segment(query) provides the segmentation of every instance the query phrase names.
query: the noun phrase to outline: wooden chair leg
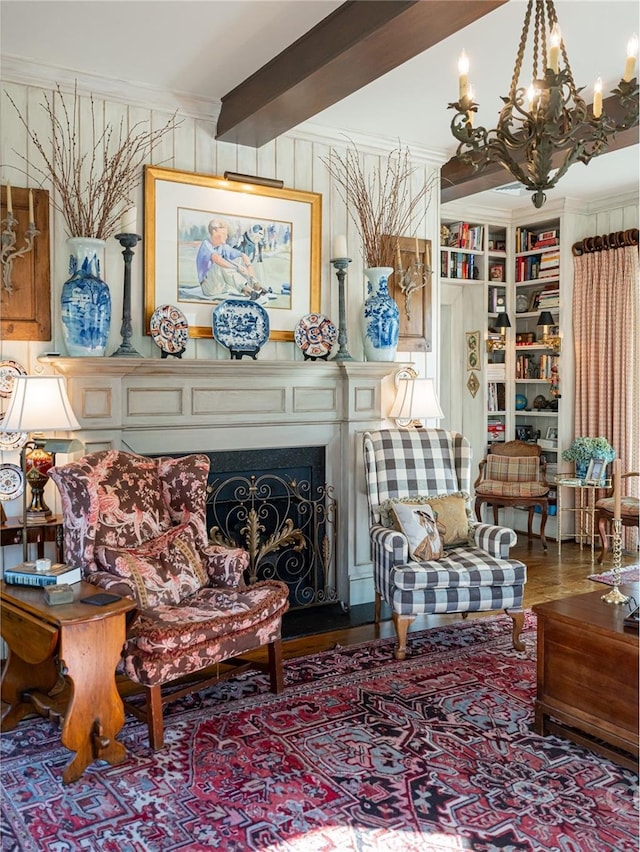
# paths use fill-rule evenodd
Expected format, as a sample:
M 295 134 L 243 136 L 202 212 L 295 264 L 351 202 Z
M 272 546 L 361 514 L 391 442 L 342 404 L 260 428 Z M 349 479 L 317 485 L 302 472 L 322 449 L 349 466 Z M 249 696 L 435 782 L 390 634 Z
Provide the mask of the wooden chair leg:
M 394 613 L 393 620 L 397 635 L 398 642 L 394 652 L 395 659 L 403 661 L 406 657 L 407 635 L 409 626 L 415 620 L 415 616 L 405 616 Z
M 515 650 L 522 651 L 526 650 L 526 644 L 519 639 L 524 625 L 524 610 L 505 610 L 505 611 L 513 621 L 512 638 L 513 646 Z
M 533 537 L 533 525 L 534 509 L 533 505 L 529 507 L 528 514 L 528 523 L 527 527 L 528 541 L 531 542 Z
M 598 529 L 601 541 L 601 552 L 597 563 L 602 564 L 607 553 L 608 549 L 608 519 L 601 515 L 598 520 Z
M 494 525 L 498 526 L 499 522 L 499 513 L 498 515 L 499 507 L 494 502 L 493 507 L 493 515 Z
M 375 591 L 374 616 L 374 623 L 379 625 L 381 617 L 381 606 L 382 598 L 379 592 Z
M 150 748 L 154 751 L 161 750 L 164 746 L 163 731 L 163 711 L 161 691 L 161 685 L 145 686 L 147 722 Z
M 543 548 L 543 550 L 547 551 L 547 544 L 545 536 L 545 530 L 548 514 L 548 506 L 545 502 L 541 506 L 540 538 Z
M 281 640 L 276 640 L 268 645 L 268 658 L 269 666 L 270 686 L 271 692 L 278 694 L 282 692 L 284 688 L 284 681 L 282 659 L 282 647 Z

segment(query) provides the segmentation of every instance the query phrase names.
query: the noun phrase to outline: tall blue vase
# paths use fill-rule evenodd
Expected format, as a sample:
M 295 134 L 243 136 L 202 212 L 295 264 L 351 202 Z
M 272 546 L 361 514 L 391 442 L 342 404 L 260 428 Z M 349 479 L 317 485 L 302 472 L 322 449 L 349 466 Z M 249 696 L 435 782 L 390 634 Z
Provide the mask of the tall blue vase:
M 69 271 L 70 277 L 63 285 L 61 301 L 61 316 L 66 347 L 70 356 L 104 356 L 108 340 L 111 318 L 111 298 L 108 285 L 100 278 L 103 264 L 105 241 L 100 239 L 75 237 L 67 240 L 70 252 Z
M 388 279 L 394 268 L 389 267 L 374 267 L 363 270 L 368 281 L 367 290 L 367 297 L 364 302 L 362 327 L 364 344 L 364 352 L 367 361 L 395 361 L 399 336 L 399 310 L 395 302 L 390 295 L 388 289 Z

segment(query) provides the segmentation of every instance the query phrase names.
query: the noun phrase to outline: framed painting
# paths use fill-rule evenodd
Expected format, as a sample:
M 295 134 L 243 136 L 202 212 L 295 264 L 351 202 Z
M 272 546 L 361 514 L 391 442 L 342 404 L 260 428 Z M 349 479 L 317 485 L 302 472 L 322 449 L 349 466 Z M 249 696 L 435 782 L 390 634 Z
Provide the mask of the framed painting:
M 304 314 L 321 311 L 321 194 L 226 180 L 219 177 L 146 166 L 144 178 L 144 272 L 145 332 L 150 335 L 150 319 L 157 306 L 169 304 L 179 307 L 187 319 L 190 338 L 212 337 L 212 312 L 218 304 L 228 298 L 245 299 L 261 304 L 269 314 L 271 340 L 292 341 L 295 325 Z
M 432 288 L 431 241 L 417 238 L 402 237 L 398 238 L 399 258 L 403 273 L 399 281 L 398 264 L 389 279 L 389 291 L 398 306 L 400 314 L 399 341 L 398 346 L 399 351 L 417 351 L 430 352 L 432 347 L 431 329 L 432 315 Z

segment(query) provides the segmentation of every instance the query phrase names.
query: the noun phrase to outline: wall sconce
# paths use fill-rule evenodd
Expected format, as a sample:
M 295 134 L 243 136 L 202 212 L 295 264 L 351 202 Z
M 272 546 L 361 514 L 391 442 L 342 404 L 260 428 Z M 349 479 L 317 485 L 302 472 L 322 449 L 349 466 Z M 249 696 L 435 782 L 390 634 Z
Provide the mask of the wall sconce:
M 542 328 L 542 336 L 539 341 L 539 343 L 553 350 L 557 355 L 561 350 L 562 341 L 560 336 L 554 335 L 549 335 L 549 327 L 557 325 L 550 311 L 542 311 L 536 325 Z
M 4 430 L 13 432 L 74 431 L 81 428 L 74 414 L 67 395 L 63 376 L 16 376 L 13 381 L 12 393 L 2 425 Z M 51 513 L 43 499 L 44 486 L 48 480 L 47 472 L 53 464 L 55 452 L 73 452 L 84 447 L 79 440 L 46 439 L 39 434 L 23 447 L 21 453 L 21 466 L 25 481 L 29 481 L 32 491 L 31 505 L 27 508 L 26 485 L 23 494 L 23 562 L 28 560 L 28 523 L 30 519 L 36 522 Z
M 444 414 L 440 406 L 432 379 L 418 378 L 416 371 L 412 368 L 402 368 L 395 374 L 396 395 L 388 416 L 396 421 L 396 425 L 401 428 L 423 428 L 423 419 L 444 419 Z
M 6 199 L 7 217 L 1 221 L 2 230 L 1 235 L 1 245 L 0 262 L 3 267 L 3 287 L 7 293 L 13 294 L 12 273 L 12 268 L 14 260 L 28 253 L 32 250 L 35 237 L 41 233 L 35 226 L 35 221 L 32 189 L 29 192 L 29 222 L 24 234 L 24 246 L 16 249 L 18 219 L 14 218 L 11 190 L 11 186 L 7 183 L 6 192 Z
M 487 338 L 486 343 L 486 347 L 488 352 L 503 350 L 506 348 L 506 329 L 512 327 L 508 316 L 506 312 L 500 312 L 493 326 L 499 330 L 499 338 L 491 337 Z

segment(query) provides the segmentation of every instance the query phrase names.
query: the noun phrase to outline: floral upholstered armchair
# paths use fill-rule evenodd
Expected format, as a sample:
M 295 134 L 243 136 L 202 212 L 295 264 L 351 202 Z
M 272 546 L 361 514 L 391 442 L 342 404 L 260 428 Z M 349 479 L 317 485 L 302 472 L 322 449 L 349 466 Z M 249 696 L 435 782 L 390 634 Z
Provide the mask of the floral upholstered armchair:
M 150 458 L 112 450 L 92 453 L 77 461 L 48 471 L 60 490 L 63 514 L 65 561 L 82 567 L 85 580 L 110 592 L 135 599 L 139 611 L 129 628 L 119 668 L 132 680 L 141 685 L 147 697 L 143 711 L 125 701 L 125 707 L 148 722 L 150 746 L 155 750 L 163 747 L 163 704 L 223 677 L 203 670 L 224 661 L 230 668 L 224 676 L 235 674 L 239 668 L 268 669 L 273 692 L 282 690 L 281 619 L 288 606 L 288 588 L 284 583 L 271 580 L 246 586 L 242 575 L 249 561 L 246 551 L 210 544 L 206 529 L 206 490 L 210 459 L 203 454 L 174 458 Z M 199 672 L 199 682 L 172 689 L 170 696 L 162 693 L 162 686 Z M 239 655 L 267 645 L 268 663 L 243 660 Z
M 512 641 L 517 651 L 524 648 L 520 635 L 524 620 L 522 603 L 527 568 L 522 562 L 509 558 L 509 549 L 518 540 L 512 529 L 471 521 L 469 504 L 471 448 L 467 439 L 459 433 L 435 429 L 397 429 L 364 433 L 364 461 L 370 516 L 370 528 L 375 590 L 375 620 L 379 622 L 383 600 L 390 606 L 398 639 L 394 655 L 398 659 L 405 659 L 408 628 L 417 615 L 488 611 L 504 609 L 513 620 Z

